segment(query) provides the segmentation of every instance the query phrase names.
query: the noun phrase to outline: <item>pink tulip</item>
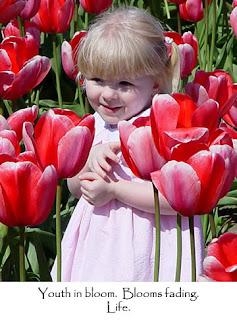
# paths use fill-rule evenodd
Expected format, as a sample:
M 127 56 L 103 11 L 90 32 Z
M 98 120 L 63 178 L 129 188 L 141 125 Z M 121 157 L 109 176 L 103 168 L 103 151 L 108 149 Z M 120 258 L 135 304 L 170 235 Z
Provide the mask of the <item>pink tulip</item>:
M 168 0 L 168 2 L 174 3 L 178 5 L 185 2 L 187 0 Z
M 179 9 L 179 11 L 181 18 L 187 21 L 190 21 L 197 22 L 203 19 L 203 7 L 202 0 L 186 0 L 184 3 L 180 4 Z M 208 0 L 208 3 L 210 3 L 210 0 Z
M 10 36 L 12 37 L 5 38 L 0 45 L 0 98 L 12 100 L 19 98 L 30 91 L 42 81 L 48 73 L 51 67 L 51 63 L 49 58 L 40 56 L 38 54 L 38 48 L 35 40 L 31 37 L 19 38 L 21 37 Z
M 198 48 L 198 43 L 196 37 L 189 31 L 185 32 L 182 36 L 176 32 L 166 32 L 165 31 L 164 36 L 173 39 L 174 41 L 178 46 L 180 53 L 180 63 L 181 79 L 183 79 L 189 75 L 195 67 L 197 62 Z
M 20 15 L 23 20 L 28 20 L 32 18 L 37 12 L 39 8 L 41 0 L 26 0 L 24 9 L 21 11 Z
M 84 31 L 79 31 L 81 32 L 76 32 L 70 42 L 64 41 L 62 44 L 62 48 L 61 53 L 62 63 L 64 70 L 68 77 L 72 79 L 73 80 L 75 80 L 79 73 L 79 71 L 77 65 L 77 52 L 80 41 L 86 34 L 88 32 Z
M 13 19 L 14 19 L 18 16 L 25 6 L 25 0 L 3 0 L 1 1 L 0 2 L 0 23 L 6 23 Z
M 20 32 L 17 20 L 13 20 L 9 23 L 8 23 L 6 27 L 2 27 L 1 31 L 3 38 L 3 39 L 8 37 L 13 36 L 20 37 Z M 35 24 L 31 21 L 26 21 L 25 20 L 24 25 L 26 36 L 32 36 L 36 42 L 39 48 L 40 46 L 40 31 L 36 28 Z
M 219 146 L 211 146 L 209 150 L 202 150 L 194 154 L 184 162 L 173 160 L 167 163 L 158 171 L 151 173 L 152 180 L 156 187 L 168 201 L 172 208 L 184 216 L 189 217 L 197 214 L 200 215 L 210 212 L 217 204 L 220 198 L 224 196 L 229 190 L 233 182 L 234 174 L 236 171 L 237 155 L 233 148 L 228 145 L 223 145 Z
M 53 204 L 55 196 L 57 183 L 57 176 L 55 168 L 53 166 L 49 166 L 43 170 L 33 162 L 29 161 L 34 157 L 31 155 L 24 155 L 13 161 L 9 161 L 3 162 L 0 166 L 0 221 L 7 226 L 32 226 L 42 223 L 47 218 Z
M 204 260 L 203 264 L 205 275 L 210 279 L 217 281 L 237 281 L 237 234 L 226 232 L 219 237 L 212 240 L 208 247 L 207 256 Z
M 94 117 L 91 115 L 86 115 L 81 119 L 73 112 L 68 110 L 54 108 L 56 109 L 49 110 L 41 116 L 36 125 L 34 130 L 31 123 L 25 123 L 23 127 L 23 140 L 27 151 L 33 151 L 37 156 L 40 165 L 44 168 L 52 164 L 56 169 L 59 178 L 67 178 L 76 175 L 83 167 L 86 161 L 93 141 L 94 133 Z
M 237 3 L 231 12 L 230 17 L 230 23 L 236 37 L 237 37 Z
M 0 155 L 8 155 L 14 158 L 20 154 L 20 144 L 19 144 L 22 139 L 22 131 L 23 123 L 27 121 L 34 123 L 37 116 L 38 108 L 36 105 L 31 108 L 27 108 L 19 110 L 12 114 L 7 120 L 0 114 Z M 0 163 L 4 162 L 2 157 Z
M 107 9 L 112 5 L 113 1 L 114 0 L 79 0 L 82 7 L 84 11 L 94 14 L 98 14 Z
M 120 135 L 121 145 L 121 149 L 125 160 L 128 165 L 134 174 L 140 178 L 151 180 L 150 173 L 161 168 L 165 163 L 165 159 L 161 157 L 157 151 L 154 143 L 152 137 L 151 128 L 148 122 L 148 118 L 139 118 L 132 124 L 126 120 L 119 122 L 118 128 Z M 142 157 L 141 154 L 141 149 L 142 151 Z
M 74 0 L 41 0 L 39 9 L 37 13 L 33 18 L 33 21 L 36 25 L 39 30 L 45 33 L 64 33 L 68 29 L 72 19 L 74 11 Z
M 16 157 L 20 152 L 20 148 L 16 133 L 12 130 L 6 130 L 6 129 L 0 131 L 0 154 L 3 155 L 8 155 L 12 157 Z M 3 116 L 0 116 L 0 120 L 1 122 L 1 117 Z
M 230 74 L 222 70 L 215 70 L 214 72 L 210 72 L 200 71 L 196 72 L 194 81 L 189 83 L 185 87 L 185 91 L 195 102 L 198 106 L 209 98 L 213 99 L 219 103 L 220 117 L 223 117 L 229 124 L 233 125 L 237 125 L 237 85 L 233 84 Z

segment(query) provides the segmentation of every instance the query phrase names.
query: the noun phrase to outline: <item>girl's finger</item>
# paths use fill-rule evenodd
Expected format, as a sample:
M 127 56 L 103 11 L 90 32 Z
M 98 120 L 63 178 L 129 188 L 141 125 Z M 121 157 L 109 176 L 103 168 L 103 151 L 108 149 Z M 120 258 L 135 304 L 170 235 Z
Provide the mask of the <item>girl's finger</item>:
M 80 174 L 78 178 L 80 179 L 78 180 L 87 180 L 91 181 L 96 180 L 99 178 L 98 174 L 95 172 L 85 172 L 81 174 Z

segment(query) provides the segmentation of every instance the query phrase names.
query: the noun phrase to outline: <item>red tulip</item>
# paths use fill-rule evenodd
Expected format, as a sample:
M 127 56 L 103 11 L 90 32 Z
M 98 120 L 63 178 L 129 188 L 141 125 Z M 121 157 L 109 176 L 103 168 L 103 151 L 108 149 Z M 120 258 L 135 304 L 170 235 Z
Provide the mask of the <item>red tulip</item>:
M 27 150 L 32 151 L 37 155 L 40 165 L 44 168 L 52 164 L 56 169 L 59 178 L 68 178 L 77 174 L 83 167 L 86 161 L 93 141 L 94 133 L 94 117 L 91 115 L 86 115 L 81 119 L 73 112 L 68 110 L 54 108 L 56 109 L 49 110 L 41 116 L 36 125 L 34 131 L 31 123 L 25 123 L 23 127 L 23 139 L 26 149 Z
M 39 30 L 45 33 L 64 33 L 68 29 L 72 19 L 74 11 L 74 0 L 41 0 L 40 6 L 37 14 L 33 17 L 33 21 L 36 25 Z
M 41 0 L 26 0 L 24 9 L 21 11 L 20 15 L 23 20 L 28 20 L 32 18 L 37 12 L 39 8 Z
M 13 36 L 20 37 L 20 32 L 17 20 L 13 20 L 9 23 L 8 23 L 6 27 L 2 27 L 1 31 L 3 38 L 3 39 L 7 37 Z M 40 31 L 36 28 L 35 24 L 31 21 L 26 21 L 25 20 L 24 25 L 25 32 L 28 37 L 31 36 L 33 37 L 39 48 L 40 46 Z
M 197 62 L 198 48 L 198 43 L 196 37 L 189 31 L 185 33 L 181 36 L 179 33 L 175 32 L 166 32 L 165 31 L 164 36 L 173 39 L 176 44 L 177 44 L 180 51 L 180 63 L 181 79 L 183 79 L 189 75 L 195 67 Z
M 47 217 L 50 212 L 55 197 L 57 182 L 57 176 L 55 168 L 53 166 L 49 166 L 43 170 L 33 162 L 26 159 L 33 159 L 32 155 L 24 155 L 13 161 L 9 161 L 3 162 L 0 166 L 0 221 L 7 226 L 21 226 L 36 225 L 42 223 Z
M 179 9 L 179 11 L 181 18 L 187 21 L 192 21 L 197 22 L 203 19 L 203 7 L 202 0 L 186 0 L 184 3 L 180 4 Z M 208 3 L 210 3 L 210 0 L 208 0 Z
M 217 128 L 219 116 L 217 103 L 211 99 L 205 102 L 202 106 L 198 107 L 196 105 L 191 98 L 183 94 L 175 94 L 171 95 L 165 94 L 160 94 L 153 97 L 151 112 L 151 123 L 153 138 L 159 153 L 168 160 L 174 157 L 173 152 L 177 153 L 177 146 L 187 144 L 187 149 L 195 148 L 195 150 L 200 143 L 209 145 L 212 136 Z
M 18 139 L 19 143 L 22 139 L 22 135 L 23 123 L 26 122 L 30 122 L 33 124 L 37 117 L 38 112 L 38 108 L 36 105 L 32 106 L 34 107 L 21 109 L 15 112 L 10 116 L 8 117 L 7 122 L 10 126 L 10 128 L 16 132 Z
M 236 170 L 237 156 L 235 150 L 228 145 L 221 145 L 217 146 L 211 146 L 209 150 L 202 150 L 192 155 L 185 161 L 180 161 L 172 160 L 167 163 L 158 171 L 151 173 L 152 180 L 156 187 L 168 201 L 172 208 L 184 216 L 189 217 L 197 214 L 200 215 L 210 212 L 217 204 L 220 198 L 224 196 L 229 190 L 233 182 Z
M 237 85 L 233 84 L 230 74 L 222 70 L 215 70 L 214 72 L 210 72 L 200 71 L 196 72 L 194 81 L 189 83 L 185 87 L 185 92 L 195 101 L 198 106 L 209 98 L 213 99 L 219 103 L 220 117 L 223 117 L 226 121 L 232 125 L 237 125 Z
M 70 42 L 64 41 L 62 44 L 62 48 L 61 53 L 62 63 L 64 70 L 68 77 L 72 79 L 73 80 L 75 80 L 79 73 L 79 71 L 77 65 L 77 52 L 80 41 L 87 33 L 86 31 L 78 31 L 80 32 L 76 32 Z
M 152 136 L 151 132 L 151 128 L 148 122 L 148 118 L 139 118 L 132 124 L 126 120 L 119 122 L 118 128 L 120 135 L 121 145 L 121 149 L 125 160 L 128 165 L 134 174 L 140 178 L 151 180 L 150 173 L 161 168 L 165 163 L 165 159 L 160 156 L 156 149 Z M 142 151 L 142 157 L 141 154 L 141 149 Z
M 0 45 L 0 98 L 11 100 L 14 100 L 29 92 L 43 80 L 51 68 L 51 63 L 49 58 L 37 55 L 38 53 L 38 47 L 33 37 L 28 37 L 22 38 L 13 36 L 4 39 Z
M 114 0 L 96 0 L 98 1 L 92 0 L 79 0 L 82 7 L 84 11 L 94 14 L 98 14 L 107 9 L 112 5 L 113 1 Z
M 6 23 L 15 18 L 18 16 L 25 6 L 25 0 L 4 0 L 0 1 L 0 23 Z
M 226 232 L 219 237 L 212 240 L 208 247 L 207 256 L 204 260 L 203 265 L 206 276 L 213 280 L 218 281 L 237 281 L 237 234 Z

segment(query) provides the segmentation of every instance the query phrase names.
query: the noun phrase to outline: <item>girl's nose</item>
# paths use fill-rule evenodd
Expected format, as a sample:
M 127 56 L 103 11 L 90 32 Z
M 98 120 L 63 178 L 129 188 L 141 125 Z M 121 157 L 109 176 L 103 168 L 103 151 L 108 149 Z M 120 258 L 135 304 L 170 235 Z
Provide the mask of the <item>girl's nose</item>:
M 117 91 L 116 88 L 114 88 L 110 86 L 105 86 L 102 93 L 103 99 L 106 101 L 117 100 L 119 96 Z

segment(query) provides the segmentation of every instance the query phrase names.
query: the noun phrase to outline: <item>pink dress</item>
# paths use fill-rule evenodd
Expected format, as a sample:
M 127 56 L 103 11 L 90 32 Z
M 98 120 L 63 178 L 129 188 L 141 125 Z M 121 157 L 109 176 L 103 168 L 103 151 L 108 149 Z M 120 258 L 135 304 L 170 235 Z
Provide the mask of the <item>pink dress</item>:
M 127 282 L 134 281 L 153 281 L 154 271 L 155 241 L 155 223 L 154 214 L 145 212 L 126 205 L 117 200 L 113 200 L 101 207 L 94 207 L 82 198 L 78 202 L 65 232 L 62 242 L 62 281 L 123 281 Z M 176 216 L 161 215 L 161 252 L 159 281 L 174 281 L 176 265 Z M 182 258 L 181 281 L 191 281 L 190 235 L 189 237 L 188 218 L 182 218 Z M 118 128 L 112 128 L 103 121 L 99 115 L 95 113 L 96 131 L 94 145 L 119 140 Z M 197 275 L 202 273 L 202 265 L 204 249 L 200 216 L 195 216 L 195 242 Z M 117 178 L 135 181 L 142 183 L 144 181 L 135 176 L 128 167 L 120 151 L 120 163 L 113 166 L 114 174 Z M 56 263 L 52 270 L 52 279 L 56 281 Z M 138 116 L 145 116 L 149 115 L 149 110 L 147 110 Z

